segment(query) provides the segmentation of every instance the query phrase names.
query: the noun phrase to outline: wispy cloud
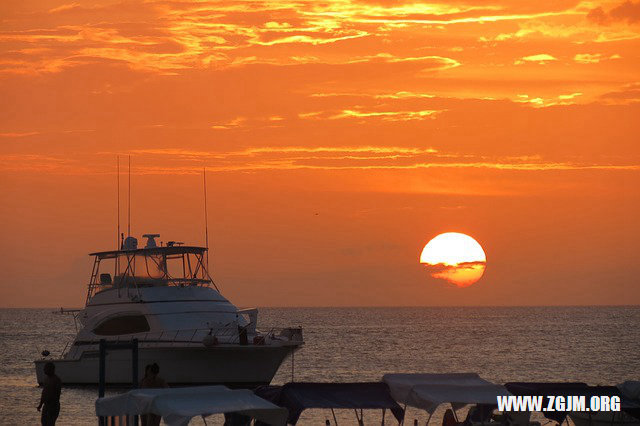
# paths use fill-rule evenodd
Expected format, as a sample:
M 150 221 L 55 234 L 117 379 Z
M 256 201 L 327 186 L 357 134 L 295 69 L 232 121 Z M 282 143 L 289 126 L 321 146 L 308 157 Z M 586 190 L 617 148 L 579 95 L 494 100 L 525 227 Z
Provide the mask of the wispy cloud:
M 557 59 L 551 55 L 544 53 L 542 54 L 537 54 L 523 57 L 519 59 L 514 62 L 516 65 L 523 64 L 527 62 L 531 62 L 539 64 L 545 64 L 552 61 L 557 61 Z
M 132 170 L 134 174 L 200 174 L 204 165 L 210 172 L 229 173 L 253 173 L 281 171 L 295 172 L 314 171 L 374 171 L 467 170 L 510 171 L 524 173 L 587 171 L 630 172 L 637 173 L 640 169 L 640 164 L 631 163 L 595 163 L 571 161 L 549 161 L 541 156 L 513 156 L 509 157 L 481 156 L 451 152 L 442 152 L 429 147 L 373 146 L 265 146 L 226 151 L 200 151 L 181 148 L 141 149 L 117 152 L 102 152 L 97 155 L 88 153 L 71 157 L 63 154 L 50 155 L 23 154 L 0 155 L 0 170 L 22 173 L 27 172 L 80 175 L 113 173 L 111 162 L 106 160 L 117 154 L 128 154 L 147 159 L 143 162 L 137 162 Z M 103 167 L 96 167 L 95 158 L 102 159 Z M 91 167 L 86 166 L 88 158 L 92 158 Z
M 281 46 L 322 46 L 361 43 L 363 39 L 376 39 L 409 26 L 485 25 L 507 21 L 529 21 L 533 19 L 578 15 L 582 13 L 573 9 L 543 11 L 531 13 L 514 13 L 507 5 L 452 5 L 433 3 L 415 3 L 391 5 L 376 5 L 350 0 L 332 0 L 324 3 L 276 1 L 257 1 L 250 4 L 230 1 L 189 3 L 152 1 L 146 2 L 88 6 L 78 2 L 66 3 L 48 10 L 43 16 L 33 17 L 46 24 L 40 29 L 26 28 L 0 31 L 0 41 L 20 44 L 20 48 L 47 43 L 48 55 L 25 55 L 20 63 L 0 68 L 6 72 L 19 73 L 38 73 L 55 72 L 101 59 L 127 64 L 131 69 L 168 75 L 195 68 L 203 69 L 263 63 L 283 64 L 289 61 L 331 63 L 337 56 L 326 51 L 302 52 L 284 57 L 270 54 Z M 459 67 L 461 61 L 440 55 L 394 55 L 387 60 L 391 63 L 411 61 L 439 63 L 438 70 Z M 132 25 L 138 26 L 139 31 L 130 31 Z
M 0 137 L 9 138 L 19 138 L 37 135 L 41 133 L 33 131 L 32 131 L 30 132 L 8 132 L 0 133 Z
M 432 148 L 389 146 L 274 146 L 270 147 L 253 147 L 235 151 L 196 151 L 178 148 L 152 149 L 138 149 L 128 152 L 136 156 L 143 155 L 150 158 L 157 157 L 160 164 L 172 160 L 182 173 L 189 170 L 194 173 L 199 173 L 204 163 L 210 170 L 223 172 L 244 171 L 289 170 L 409 170 L 446 168 L 455 169 L 485 169 L 529 172 L 538 171 L 566 171 L 589 170 L 634 171 L 640 170 L 640 164 L 602 164 L 592 163 L 547 161 L 539 155 L 532 155 L 489 158 L 451 152 L 442 152 Z M 199 164 L 191 166 L 183 165 L 184 161 Z M 170 172 L 173 166 L 167 166 L 166 171 Z M 103 151 L 102 155 L 115 155 Z
M 620 59 L 622 57 L 617 54 L 610 55 L 608 57 L 602 54 L 598 53 L 593 54 L 585 53 L 583 54 L 576 54 L 573 58 L 575 62 L 583 64 L 589 64 L 598 63 L 604 60 L 616 59 Z
M 328 117 L 330 119 L 357 118 L 380 118 L 383 120 L 394 121 L 398 121 L 421 120 L 427 118 L 434 118 L 436 114 L 443 111 L 433 110 L 405 111 L 374 111 L 352 110 L 343 110 L 339 113 Z
M 625 85 L 617 90 L 605 93 L 600 96 L 601 99 L 610 104 L 619 105 L 624 105 L 640 103 L 640 82 Z
M 571 105 L 575 104 L 575 99 L 583 95 L 583 93 L 579 92 L 573 92 L 575 93 L 561 94 L 554 97 L 538 97 L 530 96 L 526 94 L 519 94 L 514 100 L 514 102 L 526 104 L 531 106 L 540 108 L 545 107 L 549 107 L 561 105 Z
M 450 265 L 445 263 L 429 264 L 423 264 L 432 277 L 437 279 L 441 279 L 459 287 L 466 287 L 471 285 L 481 278 L 486 268 L 486 262 L 482 261 L 477 261 L 475 262 L 461 262 L 454 265 Z
M 625 22 L 631 24 L 640 23 L 640 1 L 636 2 L 629 0 L 627 0 L 615 6 L 606 12 L 601 5 L 589 11 L 587 18 L 601 25 L 608 25 L 617 22 Z

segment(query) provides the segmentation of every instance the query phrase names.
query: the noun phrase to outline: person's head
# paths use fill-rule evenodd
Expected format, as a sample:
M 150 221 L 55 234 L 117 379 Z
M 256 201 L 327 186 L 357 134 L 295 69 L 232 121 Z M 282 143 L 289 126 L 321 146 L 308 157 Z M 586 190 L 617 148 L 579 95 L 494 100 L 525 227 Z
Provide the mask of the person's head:
M 51 362 L 47 362 L 44 366 L 44 373 L 48 376 L 53 376 L 55 373 L 55 365 Z
M 160 368 L 159 370 L 159 365 L 157 363 L 153 363 L 151 366 L 150 370 L 152 374 L 156 375 L 159 374 Z
M 144 371 L 145 376 L 148 376 L 150 374 L 151 370 L 151 364 L 147 364 L 145 367 L 145 373 Z

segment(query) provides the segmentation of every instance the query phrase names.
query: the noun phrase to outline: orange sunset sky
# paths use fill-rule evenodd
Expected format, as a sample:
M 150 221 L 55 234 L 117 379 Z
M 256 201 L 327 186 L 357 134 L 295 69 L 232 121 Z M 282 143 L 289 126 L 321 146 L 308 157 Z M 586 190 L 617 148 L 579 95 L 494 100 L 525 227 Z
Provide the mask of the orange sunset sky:
M 212 272 L 224 295 L 240 306 L 563 305 L 640 304 L 640 1 L 547 1 L 466 0 L 445 2 L 397 1 L 129 1 L 9 0 L 0 2 L 0 194 L 0 306 L 82 306 L 91 269 L 89 252 L 116 247 L 116 155 L 132 155 L 132 234 L 158 232 L 166 240 L 203 244 L 202 167 L 207 167 Z M 431 278 L 417 260 L 424 245 L 437 234 L 449 231 L 468 233 L 481 243 L 487 255 L 487 268 L 481 281 L 463 290 Z M 123 184 L 123 224 L 127 209 Z

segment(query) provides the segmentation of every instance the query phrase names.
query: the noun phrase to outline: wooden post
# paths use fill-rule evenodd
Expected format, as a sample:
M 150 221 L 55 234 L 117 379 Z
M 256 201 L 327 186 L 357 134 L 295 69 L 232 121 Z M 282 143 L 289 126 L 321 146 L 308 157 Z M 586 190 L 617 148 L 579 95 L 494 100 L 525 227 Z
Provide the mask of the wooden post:
M 138 346 L 138 339 L 135 338 L 129 343 L 112 342 L 110 345 L 105 339 L 101 339 L 99 343 L 99 379 L 98 394 L 99 398 L 104 397 L 106 385 L 106 363 L 107 349 L 131 349 L 132 367 L 132 388 L 138 388 L 138 361 L 139 357 Z M 109 422 L 109 417 L 99 417 L 99 426 L 107 426 Z M 137 426 L 139 418 L 136 414 L 133 418 L 133 425 Z M 129 424 L 129 417 L 127 414 L 126 419 L 126 423 Z M 115 422 L 115 417 L 111 417 L 111 423 Z M 118 421 L 120 424 L 120 419 Z
M 98 394 L 99 398 L 104 397 L 105 391 L 105 387 L 106 377 L 105 373 L 106 355 L 106 343 L 105 339 L 101 339 L 99 343 L 99 349 L 100 353 L 99 360 L 99 379 Z M 99 417 L 99 426 L 106 426 L 106 418 L 102 417 Z
M 132 385 L 133 389 L 138 388 L 138 374 L 139 376 L 138 367 L 138 338 L 134 338 L 132 341 Z
M 99 349 L 100 353 L 99 362 L 99 398 L 103 398 L 105 394 L 106 376 L 106 339 L 101 339 L 99 343 Z
M 138 338 L 134 338 L 132 341 L 132 383 L 133 389 L 138 388 L 138 378 L 139 374 L 138 367 Z M 139 419 L 137 415 L 134 415 L 133 422 L 134 426 L 138 426 Z M 128 415 L 127 418 L 128 421 Z

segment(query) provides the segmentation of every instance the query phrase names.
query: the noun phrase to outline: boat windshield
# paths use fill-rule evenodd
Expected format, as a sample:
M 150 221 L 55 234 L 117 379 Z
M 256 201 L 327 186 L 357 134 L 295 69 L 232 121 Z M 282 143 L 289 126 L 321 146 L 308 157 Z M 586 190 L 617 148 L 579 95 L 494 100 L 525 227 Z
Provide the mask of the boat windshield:
M 151 249 L 124 250 L 96 253 L 92 254 L 95 258 L 90 284 L 90 292 L 89 297 L 96 293 L 114 288 L 130 288 L 153 287 L 177 285 L 181 286 L 192 285 L 210 285 L 211 279 L 206 268 L 206 249 L 199 247 L 181 247 L 159 247 Z

